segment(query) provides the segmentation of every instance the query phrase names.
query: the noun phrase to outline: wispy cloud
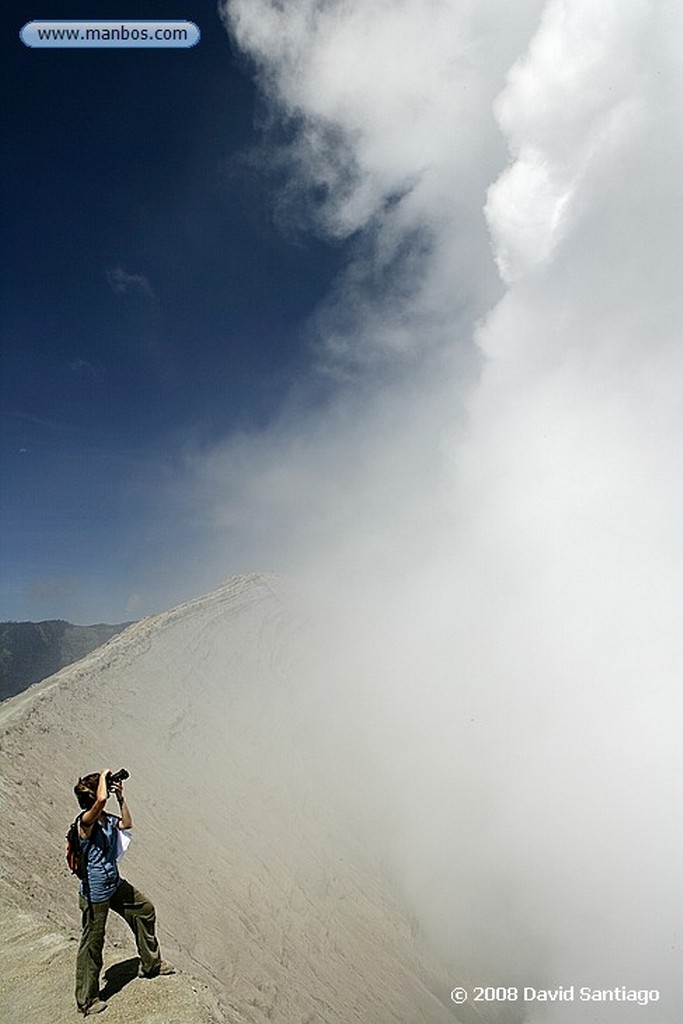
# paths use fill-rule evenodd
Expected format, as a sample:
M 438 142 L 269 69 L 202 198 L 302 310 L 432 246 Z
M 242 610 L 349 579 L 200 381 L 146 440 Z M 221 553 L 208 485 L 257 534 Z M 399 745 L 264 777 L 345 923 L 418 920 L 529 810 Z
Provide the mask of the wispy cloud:
M 143 598 L 140 593 L 134 592 L 127 597 L 125 604 L 125 611 L 126 615 L 134 615 L 139 613 Z
M 136 293 L 144 295 L 150 298 L 155 298 L 155 294 L 147 277 L 142 274 L 133 274 L 129 273 L 120 266 L 115 268 L 108 270 L 106 274 L 107 280 L 111 288 L 116 292 L 122 294 Z
M 104 368 L 100 365 L 96 365 L 91 362 L 80 357 L 78 357 L 70 363 L 70 369 L 76 376 L 95 381 L 100 381 L 104 378 L 105 374 Z

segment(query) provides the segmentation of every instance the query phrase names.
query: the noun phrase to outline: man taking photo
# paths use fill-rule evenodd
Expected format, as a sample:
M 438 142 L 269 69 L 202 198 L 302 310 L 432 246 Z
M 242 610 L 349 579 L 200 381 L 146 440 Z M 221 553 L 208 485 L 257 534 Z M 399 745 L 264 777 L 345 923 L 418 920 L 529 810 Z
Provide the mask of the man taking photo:
M 85 1015 L 102 1012 L 108 1005 L 99 998 L 99 983 L 107 917 L 110 909 L 123 917 L 133 932 L 140 961 L 139 977 L 149 978 L 175 973 L 174 966 L 162 959 L 155 931 L 156 913 L 152 903 L 119 874 L 118 863 L 123 851 L 124 832 L 132 827 L 132 818 L 124 795 L 122 778 L 112 777 L 109 769 L 81 777 L 73 789 L 83 813 L 79 815 L 77 827 L 84 872 L 79 894 L 79 904 L 82 915 L 82 934 L 76 962 L 76 1000 L 79 1011 Z M 104 808 L 112 791 L 119 803 L 120 816 L 107 813 Z

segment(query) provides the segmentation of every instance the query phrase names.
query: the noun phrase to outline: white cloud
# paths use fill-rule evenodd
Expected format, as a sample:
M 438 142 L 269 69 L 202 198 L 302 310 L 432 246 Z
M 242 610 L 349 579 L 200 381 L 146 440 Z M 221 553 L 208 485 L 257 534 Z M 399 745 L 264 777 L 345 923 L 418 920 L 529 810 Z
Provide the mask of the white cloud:
M 507 281 L 517 280 L 528 271 L 547 262 L 568 226 L 569 206 L 594 161 L 600 162 L 602 152 L 622 130 L 628 132 L 629 121 L 638 113 L 648 55 L 643 56 L 642 42 L 652 15 L 648 5 L 636 2 L 624 4 L 612 0 L 598 5 L 580 0 L 555 0 L 546 7 L 540 26 L 524 56 L 510 70 L 507 86 L 494 104 L 498 120 L 507 137 L 514 162 L 489 189 L 486 211 L 502 277 Z
M 539 2 L 518 3 L 514 10 L 491 0 L 454 4 L 442 0 L 333 4 L 304 0 L 282 6 L 261 0 L 223 5 L 227 21 L 239 43 L 257 63 L 257 71 L 278 116 L 297 129 L 286 154 L 290 176 L 283 200 L 292 217 L 314 223 L 321 232 L 336 238 L 357 237 L 359 252 L 322 316 L 323 347 L 336 367 L 394 355 L 426 352 L 452 342 L 453 332 L 468 334 L 473 319 L 485 312 L 499 292 L 482 211 L 487 186 L 506 160 L 505 148 L 492 115 L 492 104 L 508 68 L 531 32 Z
M 188 453 L 192 520 L 205 516 L 211 560 L 246 568 L 286 567 L 309 594 L 328 631 L 318 673 L 330 719 L 366 736 L 376 762 L 381 797 L 397 816 L 397 859 L 426 925 L 448 953 L 497 983 L 635 985 L 662 988 L 661 1021 L 675 1024 L 682 994 L 676 947 L 682 907 L 676 878 L 683 837 L 672 808 L 680 804 L 679 686 L 683 491 L 681 480 L 681 225 L 680 11 L 635 0 L 590 5 L 582 0 L 527 4 L 422 2 L 276 3 L 232 0 L 226 18 L 239 45 L 250 55 L 275 116 L 294 118 L 290 188 L 308 203 L 319 231 L 357 239 L 352 262 L 316 321 L 322 361 L 348 382 L 328 408 L 306 416 L 293 405 L 270 432 L 231 440 L 207 453 Z M 573 1006 L 549 1008 L 540 1021 L 576 1020 Z M 601 1008 L 601 1021 L 623 1021 L 613 1006 Z

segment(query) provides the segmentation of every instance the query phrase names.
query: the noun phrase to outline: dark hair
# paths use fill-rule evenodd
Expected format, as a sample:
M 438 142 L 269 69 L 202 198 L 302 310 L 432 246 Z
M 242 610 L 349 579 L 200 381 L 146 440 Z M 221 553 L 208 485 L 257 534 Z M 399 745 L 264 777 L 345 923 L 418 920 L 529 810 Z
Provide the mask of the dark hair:
M 78 782 L 74 787 L 74 793 L 78 801 L 80 807 L 84 810 L 89 810 L 96 801 L 100 774 L 97 772 L 93 772 L 79 778 Z

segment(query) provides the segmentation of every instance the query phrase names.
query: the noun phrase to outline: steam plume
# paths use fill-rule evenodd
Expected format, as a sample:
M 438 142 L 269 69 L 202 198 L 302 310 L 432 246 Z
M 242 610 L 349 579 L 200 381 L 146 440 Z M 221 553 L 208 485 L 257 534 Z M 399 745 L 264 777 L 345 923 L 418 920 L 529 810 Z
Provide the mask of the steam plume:
M 250 61 L 275 119 L 288 123 L 293 141 L 276 155 L 291 169 L 279 213 L 350 245 L 350 265 L 314 321 L 316 366 L 339 382 L 336 399 L 306 416 L 294 404 L 264 436 L 233 438 L 192 464 L 193 487 L 227 558 L 285 569 L 316 609 L 327 644 L 313 674 L 341 737 L 355 735 L 376 766 L 376 799 L 388 808 L 397 864 L 426 928 L 445 954 L 493 984 L 660 987 L 659 1021 L 680 1020 L 680 921 L 681 687 L 681 344 L 681 12 L 639 0 L 551 0 L 547 3 L 350 0 L 345 3 L 232 0 L 222 7 L 227 27 Z M 575 1006 L 528 1007 L 529 1021 L 577 1020 Z M 600 1021 L 623 1021 L 623 1006 L 600 1006 Z

